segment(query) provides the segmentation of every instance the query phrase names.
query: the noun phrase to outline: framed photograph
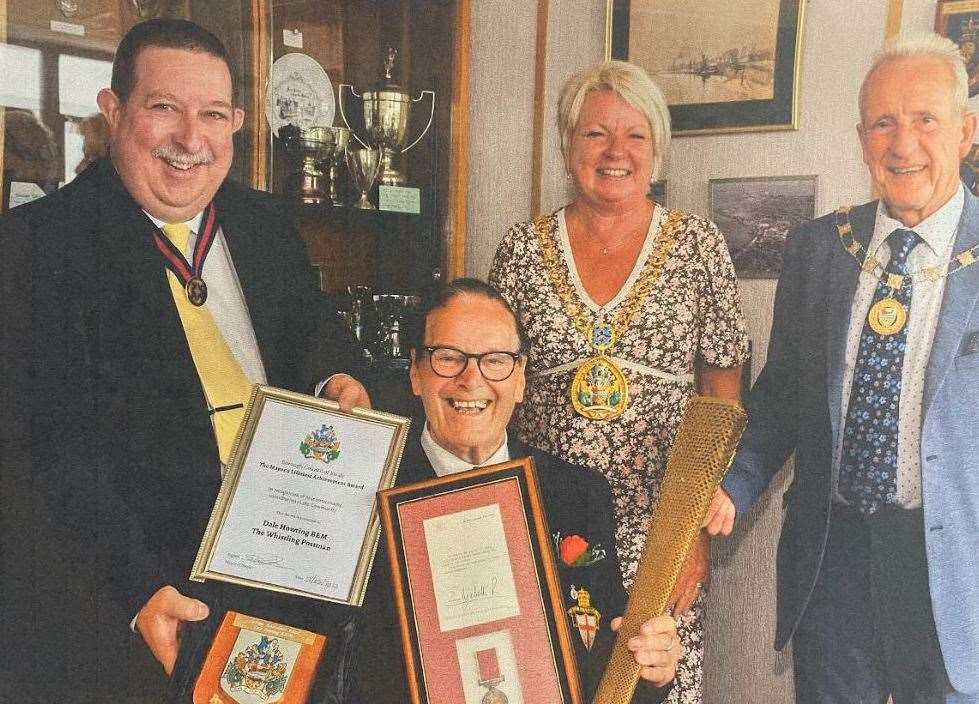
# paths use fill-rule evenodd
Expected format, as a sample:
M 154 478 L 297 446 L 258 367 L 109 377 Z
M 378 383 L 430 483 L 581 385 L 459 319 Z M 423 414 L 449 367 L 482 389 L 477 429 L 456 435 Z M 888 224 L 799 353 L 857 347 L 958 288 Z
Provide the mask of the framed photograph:
M 651 183 L 649 191 L 647 195 L 652 200 L 665 208 L 669 208 L 668 197 L 668 185 L 666 180 L 658 180 Z
M 815 211 L 817 175 L 775 177 L 711 179 L 709 183 L 710 217 L 723 233 L 738 277 L 750 279 L 777 279 L 781 271 L 786 235 L 791 228 L 814 217 Z
M 193 581 L 220 580 L 247 586 L 360 606 L 379 534 L 379 519 L 375 501 L 376 491 L 393 486 L 410 422 L 407 418 L 365 409 L 342 413 L 334 402 L 266 386 L 255 386 L 218 496 L 190 577 Z
M 580 683 L 564 616 L 564 606 L 532 461 L 527 458 L 383 491 L 379 495 L 412 704 L 480 704 L 485 701 L 530 704 L 534 702 L 581 703 Z
M 606 31 L 606 54 L 611 58 L 627 60 L 645 68 L 663 91 L 669 105 L 674 135 L 789 129 L 798 128 L 798 89 L 804 2 L 800 0 L 746 0 L 734 4 L 728 0 L 608 0 Z
M 969 80 L 969 97 L 975 96 L 979 91 L 979 52 L 977 52 L 977 35 L 979 35 L 979 0 L 939 0 L 936 9 L 935 32 L 949 38 L 957 44 L 966 64 Z

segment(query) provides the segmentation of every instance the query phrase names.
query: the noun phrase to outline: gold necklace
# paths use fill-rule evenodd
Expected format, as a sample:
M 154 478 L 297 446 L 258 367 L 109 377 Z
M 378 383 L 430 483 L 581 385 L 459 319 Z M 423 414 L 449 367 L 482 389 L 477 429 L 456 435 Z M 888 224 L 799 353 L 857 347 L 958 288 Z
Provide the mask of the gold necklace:
M 657 281 L 671 252 L 679 230 L 682 215 L 676 211 L 668 211 L 656 243 L 629 294 L 619 306 L 616 315 L 607 322 L 604 307 L 594 316 L 576 294 L 564 267 L 553 236 L 556 220 L 553 215 L 536 220 L 534 227 L 537 234 L 545 271 L 552 286 L 562 302 L 563 308 L 577 330 L 588 342 L 595 354 L 579 366 L 569 388 L 570 399 L 575 412 L 594 421 L 615 419 L 625 411 L 628 403 L 628 384 L 622 371 L 606 354 L 617 342 L 620 336 L 630 326 L 644 301 Z
M 939 266 L 926 267 L 903 275 L 887 272 L 885 266 L 872 255 L 867 252 L 863 245 L 854 239 L 849 218 L 850 206 L 843 206 L 836 211 L 836 225 L 842 245 L 859 264 L 862 271 L 874 277 L 890 289 L 889 294 L 872 306 L 868 312 L 868 323 L 878 335 L 891 335 L 900 331 L 907 322 L 907 310 L 895 297 L 896 292 L 905 285 L 910 287 L 922 281 L 935 282 L 975 263 L 979 252 L 979 244 L 952 257 L 944 270 Z

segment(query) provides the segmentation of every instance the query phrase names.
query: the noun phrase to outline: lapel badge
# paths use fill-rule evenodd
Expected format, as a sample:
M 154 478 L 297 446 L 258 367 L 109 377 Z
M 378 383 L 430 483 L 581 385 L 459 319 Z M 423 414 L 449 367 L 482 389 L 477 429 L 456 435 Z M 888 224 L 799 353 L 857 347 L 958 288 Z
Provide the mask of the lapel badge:
M 979 352 L 979 329 L 966 334 L 961 347 L 960 356 L 970 355 Z
M 553 537 L 558 555 L 563 563 L 569 567 L 587 567 L 606 558 L 606 552 L 600 544 L 590 545 L 587 540 L 576 534 L 562 538 L 560 533 L 555 533 Z
M 569 608 L 567 612 L 574 626 L 578 631 L 587 650 L 591 650 L 600 627 L 601 615 L 599 611 L 590 604 L 590 594 L 584 587 L 576 588 L 573 584 L 570 591 L 571 598 L 576 600 L 576 604 Z

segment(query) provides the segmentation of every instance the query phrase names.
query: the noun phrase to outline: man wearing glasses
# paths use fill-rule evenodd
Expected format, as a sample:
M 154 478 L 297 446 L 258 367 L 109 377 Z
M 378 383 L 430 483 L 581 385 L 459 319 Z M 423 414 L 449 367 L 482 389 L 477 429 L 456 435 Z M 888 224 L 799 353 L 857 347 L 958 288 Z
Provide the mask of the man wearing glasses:
M 588 591 L 590 606 L 601 614 L 598 631 L 590 648 L 585 645 L 586 635 L 569 622 L 585 698 L 590 702 L 607 663 L 615 638 L 608 621 L 624 611 L 626 599 L 614 542 L 614 516 L 609 485 L 600 473 L 567 463 L 526 446 L 506 432 L 515 407 L 523 398 L 528 340 L 509 305 L 493 287 L 474 279 L 458 279 L 449 284 L 421 308 L 412 337 L 411 387 L 424 408 L 424 417 L 414 420 L 397 479 L 401 485 L 531 455 L 534 460 L 548 523 L 555 540 L 560 581 L 567 608 L 578 604 L 570 592 Z M 363 700 L 378 704 L 406 701 L 406 687 L 385 552 L 379 550 L 364 605 L 367 626 L 358 663 L 358 684 Z M 634 702 L 661 701 L 674 675 L 680 648 L 673 619 L 664 615 L 644 623 L 640 635 L 630 642 L 636 661 L 643 666 Z

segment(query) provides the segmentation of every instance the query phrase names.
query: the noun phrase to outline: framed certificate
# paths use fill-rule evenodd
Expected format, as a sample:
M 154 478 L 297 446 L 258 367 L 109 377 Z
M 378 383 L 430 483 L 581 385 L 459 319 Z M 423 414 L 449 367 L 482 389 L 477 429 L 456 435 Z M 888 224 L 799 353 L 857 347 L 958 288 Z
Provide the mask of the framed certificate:
M 487 701 L 515 704 L 577 704 L 581 701 L 579 677 L 563 613 L 563 603 L 532 459 L 527 458 L 380 492 L 380 503 L 412 704 L 478 704 Z
M 360 606 L 380 532 L 375 493 L 393 485 L 410 421 L 406 418 L 366 409 L 343 413 L 334 402 L 264 386 L 254 387 L 218 497 L 190 576 L 195 582 L 209 579 Z

